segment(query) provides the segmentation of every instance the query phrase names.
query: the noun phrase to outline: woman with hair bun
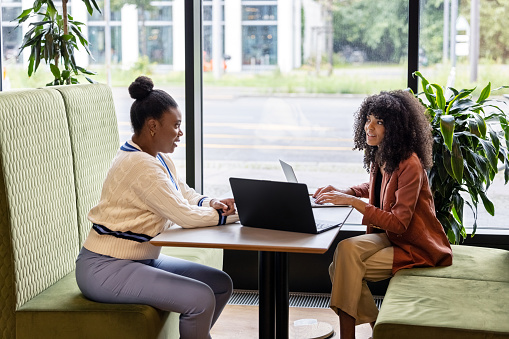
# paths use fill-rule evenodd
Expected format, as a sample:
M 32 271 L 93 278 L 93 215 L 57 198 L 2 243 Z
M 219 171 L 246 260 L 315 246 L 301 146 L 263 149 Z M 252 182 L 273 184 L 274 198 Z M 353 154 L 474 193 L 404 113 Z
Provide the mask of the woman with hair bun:
M 76 261 L 76 277 L 80 289 L 87 299 L 99 302 L 145 304 L 162 310 L 180 313 L 180 338 L 190 338 L 201 339 L 210 338 L 210 330 L 222 311 L 232 293 L 232 281 L 225 272 L 210 267 L 160 254 L 160 247 L 150 244 L 149 240 L 167 228 L 175 224 L 188 228 L 221 225 L 238 221 L 233 199 L 211 199 L 196 192 L 181 180 L 168 153 L 173 153 L 183 133 L 181 129 L 182 115 L 175 100 L 165 92 L 154 88 L 152 79 L 140 75 L 129 87 L 129 93 L 134 100 L 130 113 L 133 132 L 132 139 L 120 147 L 104 182 L 100 200 L 87 216 L 93 225 Z
M 330 307 L 339 315 L 341 339 L 355 339 L 355 324 L 370 323 L 374 326 L 378 311 L 366 281 L 379 281 L 390 277 L 400 269 L 416 267 L 447 266 L 452 264 L 452 251 L 442 226 L 436 217 L 433 199 L 426 172 L 432 165 L 432 142 L 431 127 L 425 115 L 425 109 L 411 93 L 399 90 L 373 95 L 365 99 L 355 117 L 354 130 L 355 149 L 364 150 L 364 167 L 370 171 L 370 182 L 345 189 L 338 189 L 330 185 L 318 189 L 314 195 L 318 203 L 350 204 L 363 215 L 363 224 L 367 225 L 367 234 L 342 240 L 338 245 L 329 269 L 332 285 Z M 359 198 L 369 198 L 368 204 Z

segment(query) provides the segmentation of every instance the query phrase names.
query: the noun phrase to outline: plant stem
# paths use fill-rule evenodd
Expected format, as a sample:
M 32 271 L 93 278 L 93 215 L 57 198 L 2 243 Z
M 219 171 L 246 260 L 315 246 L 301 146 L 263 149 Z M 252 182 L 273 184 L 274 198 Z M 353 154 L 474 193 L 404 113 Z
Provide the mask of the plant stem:
M 68 35 L 68 21 L 67 8 L 67 4 L 68 0 L 62 0 L 63 19 L 63 26 L 64 34 Z

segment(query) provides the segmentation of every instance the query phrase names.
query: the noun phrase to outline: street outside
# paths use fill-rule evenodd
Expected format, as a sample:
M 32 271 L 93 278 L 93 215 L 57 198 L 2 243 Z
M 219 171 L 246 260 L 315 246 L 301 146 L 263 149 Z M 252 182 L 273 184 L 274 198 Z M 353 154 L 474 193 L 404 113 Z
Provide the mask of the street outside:
M 352 136 L 353 116 L 365 96 L 358 95 L 261 95 L 248 88 L 209 88 L 204 89 L 203 109 L 204 179 L 204 193 L 211 196 L 230 196 L 228 177 L 241 177 L 285 181 L 284 176 L 279 164 L 280 158 L 293 166 L 299 181 L 307 184 L 310 191 L 314 191 L 318 187 L 330 184 L 339 187 L 345 187 L 367 181 L 368 175 L 362 164 L 362 152 L 352 150 L 353 144 Z M 500 228 L 509 229 L 506 222 L 509 218 L 509 188 L 503 184 L 503 174 L 498 174 L 488 193 L 495 205 L 495 217 L 490 216 L 481 205 L 478 220 L 479 228 L 484 228 L 477 233 L 488 233 Z M 113 91 L 119 126 L 121 144 L 131 137 L 129 111 L 132 101 L 126 88 L 114 87 Z M 176 163 L 181 176 L 185 174 L 185 135 L 172 157 Z M 185 116 L 185 97 L 183 88 L 162 88 L 173 96 Z M 469 208 L 465 206 L 465 225 L 470 226 L 473 220 Z

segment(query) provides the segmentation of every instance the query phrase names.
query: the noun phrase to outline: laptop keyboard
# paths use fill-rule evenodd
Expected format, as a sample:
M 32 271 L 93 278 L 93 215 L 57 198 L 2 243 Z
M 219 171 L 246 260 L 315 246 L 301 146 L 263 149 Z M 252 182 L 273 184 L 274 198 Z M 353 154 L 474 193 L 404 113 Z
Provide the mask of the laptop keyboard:
M 317 221 L 316 225 L 317 231 L 319 231 L 330 228 L 334 227 L 335 225 L 327 223 L 318 223 Z
M 335 204 L 330 203 L 320 204 L 315 202 L 316 199 L 311 196 L 310 195 L 310 200 L 312 208 L 313 207 L 328 206 L 330 206 L 328 205 L 332 206 Z

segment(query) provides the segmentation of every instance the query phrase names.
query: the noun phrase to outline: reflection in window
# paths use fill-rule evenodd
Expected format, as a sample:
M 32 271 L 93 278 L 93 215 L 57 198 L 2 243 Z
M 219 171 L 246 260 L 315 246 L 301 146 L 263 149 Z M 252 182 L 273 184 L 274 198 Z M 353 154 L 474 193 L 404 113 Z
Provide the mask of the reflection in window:
M 89 33 L 88 37 L 89 41 L 89 48 L 95 60 L 95 63 L 101 64 L 105 63 L 105 26 L 89 26 Z M 111 27 L 111 62 L 115 64 L 121 62 L 122 58 L 121 39 L 121 27 L 117 26 L 115 27 Z
M 2 0 L 2 37 L 3 59 L 12 63 L 20 63 L 22 62 L 21 58 L 16 58 L 19 52 L 19 47 L 21 43 L 23 34 L 21 27 L 15 29 L 17 22 L 13 21 L 22 12 L 21 3 L 20 1 L 8 1 Z
M 248 5 L 244 5 L 242 9 L 242 20 L 277 20 L 277 6 L 275 5 L 256 6 Z
M 22 40 L 22 33 L 21 29 L 14 29 L 14 27 L 2 27 L 2 33 L 3 55 L 4 59 L 12 62 L 22 63 L 21 57 L 16 59 L 19 52 L 19 47 Z
M 150 21 L 148 20 L 161 21 L 172 21 L 172 6 L 164 4 L 164 5 L 152 6 L 148 9 L 139 8 L 139 20 L 145 20 Z
M 104 13 L 104 7 L 101 7 L 101 13 L 94 8 L 94 11 L 88 20 L 91 21 L 103 21 L 105 20 Z M 121 19 L 121 11 L 119 10 L 111 10 L 110 19 L 112 21 L 120 21 Z
M 140 36 L 140 55 L 148 55 L 150 62 L 156 62 L 160 64 L 173 64 L 173 59 L 172 32 L 172 26 L 147 26 L 145 30 L 146 32 L 144 43 Z M 146 51 L 143 51 L 143 44 L 146 44 Z
M 277 26 L 272 25 L 270 26 L 243 26 L 242 36 L 243 38 L 242 44 L 243 58 L 243 65 L 249 65 L 253 66 L 262 65 L 277 65 Z
M 208 21 L 212 21 L 212 5 L 204 4 L 203 9 L 203 18 L 204 24 Z M 221 16 L 220 20 L 223 21 L 224 21 L 224 5 L 221 5 Z
M 203 28 L 203 42 L 204 60 L 205 62 L 209 62 L 211 61 L 212 53 L 212 26 L 210 25 L 204 25 Z M 222 54 L 224 55 L 225 51 L 224 34 L 224 25 L 222 25 L 221 30 L 222 28 L 222 33 L 223 39 Z
M 21 14 L 21 8 L 18 6 L 14 6 L 16 7 L 3 7 L 2 10 L 2 21 L 5 22 L 9 22 L 13 20 Z
M 139 42 L 139 57 L 148 56 L 150 63 L 154 62 L 160 64 L 173 64 L 173 46 L 172 41 L 173 37 L 172 16 L 172 9 L 171 2 L 164 1 L 157 4 L 157 6 L 151 6 L 147 9 L 143 8 L 138 8 Z

